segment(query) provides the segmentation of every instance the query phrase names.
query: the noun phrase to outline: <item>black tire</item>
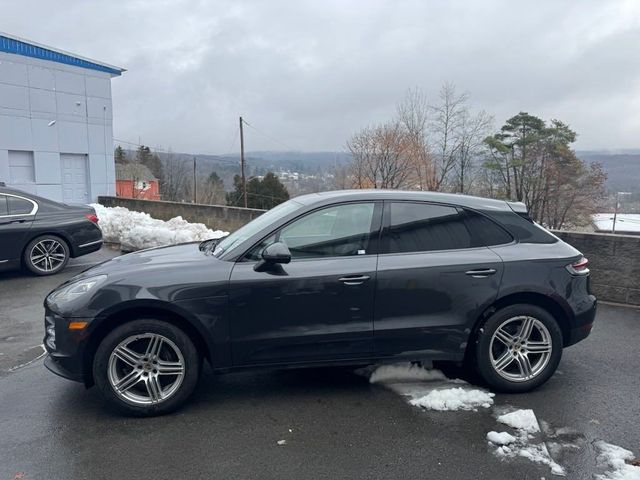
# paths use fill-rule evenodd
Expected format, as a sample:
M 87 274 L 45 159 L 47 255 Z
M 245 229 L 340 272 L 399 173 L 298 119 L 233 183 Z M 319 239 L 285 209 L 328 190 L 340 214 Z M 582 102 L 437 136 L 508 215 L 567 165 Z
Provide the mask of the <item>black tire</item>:
M 70 250 L 66 241 L 58 236 L 52 235 L 42 235 L 31 240 L 27 245 L 23 253 L 23 264 L 26 269 L 34 275 L 43 276 L 52 275 L 58 273 L 64 269 L 70 258 Z M 60 247 L 56 247 L 56 255 L 64 255 L 64 258 L 56 257 L 55 261 L 56 263 L 55 267 L 45 260 L 45 263 L 34 263 L 34 255 L 38 254 L 37 250 L 42 245 L 54 243 Z M 63 260 L 59 263 L 57 262 Z
M 485 382 L 495 391 L 509 393 L 517 393 L 526 392 L 538 387 L 547 381 L 554 373 L 560 361 L 562 355 L 563 341 L 562 332 L 555 318 L 546 310 L 535 305 L 525 304 L 514 304 L 498 310 L 489 317 L 477 334 L 475 349 L 475 360 L 477 371 Z M 504 348 L 503 354 L 507 353 L 508 347 L 499 340 L 495 340 L 495 346 L 491 347 L 495 332 L 508 321 L 521 316 L 535 319 L 542 323 L 550 336 L 551 351 L 546 362 L 541 361 L 539 370 L 532 378 L 515 380 L 504 378 L 508 373 L 501 375 L 491 360 L 496 356 L 496 349 Z M 511 352 L 517 358 L 507 366 L 516 376 L 518 371 L 522 372 L 518 354 Z M 535 361 L 542 359 L 542 354 L 530 353 L 525 356 Z M 537 330 L 537 335 L 542 335 L 543 330 Z M 523 347 L 515 345 L 518 349 Z
M 100 343 L 94 357 L 93 366 L 93 375 L 95 383 L 104 399 L 113 407 L 120 412 L 129 415 L 146 417 L 160 415 L 172 412 L 181 407 L 191 395 L 198 381 L 201 367 L 201 358 L 193 342 L 183 330 L 169 323 L 153 319 L 139 319 L 127 323 L 113 330 Z M 171 349 L 169 353 L 173 352 L 174 347 L 178 349 L 182 357 L 184 365 L 184 374 L 181 381 L 173 393 L 166 398 L 155 403 L 144 405 L 128 400 L 117 393 L 110 379 L 110 358 L 115 349 L 122 343 L 133 337 L 140 336 L 139 342 L 145 342 L 145 335 L 154 335 L 163 337 L 165 341 L 163 348 Z M 132 388 L 145 390 L 150 395 L 147 384 L 146 375 L 151 376 L 151 370 L 147 375 L 144 371 L 146 367 L 140 367 L 140 375 L 143 375 Z M 150 360 L 144 364 L 152 367 Z M 129 365 L 122 364 L 125 369 Z

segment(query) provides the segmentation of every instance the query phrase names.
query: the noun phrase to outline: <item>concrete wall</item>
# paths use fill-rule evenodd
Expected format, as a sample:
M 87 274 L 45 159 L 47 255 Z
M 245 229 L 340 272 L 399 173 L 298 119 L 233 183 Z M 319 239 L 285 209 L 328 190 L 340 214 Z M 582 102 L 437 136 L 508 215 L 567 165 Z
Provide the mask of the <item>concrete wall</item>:
M 213 205 L 207 205 L 162 201 L 157 201 L 101 196 L 97 201 L 107 207 L 121 206 L 132 210 L 148 213 L 154 218 L 166 220 L 179 216 L 190 222 L 197 223 L 203 223 L 213 230 L 218 229 L 232 232 L 265 212 L 263 210 Z
M 0 51 L 0 180 L 14 187 L 58 201 L 83 201 L 76 197 L 86 195 L 86 201 L 93 201 L 100 195 L 115 195 L 115 171 L 113 157 L 112 108 L 110 74 L 102 72 Z M 64 181 L 61 154 L 78 155 L 86 166 L 87 188 L 69 188 L 69 183 L 78 185 L 78 175 L 67 172 L 72 181 Z M 10 158 L 24 157 L 23 152 L 30 166 L 18 166 L 25 171 L 17 175 L 16 161 Z
M 635 305 L 640 305 L 640 236 L 634 236 L 560 231 L 556 231 L 555 234 L 582 252 L 589 259 L 591 272 L 591 283 L 593 292 L 600 300 Z

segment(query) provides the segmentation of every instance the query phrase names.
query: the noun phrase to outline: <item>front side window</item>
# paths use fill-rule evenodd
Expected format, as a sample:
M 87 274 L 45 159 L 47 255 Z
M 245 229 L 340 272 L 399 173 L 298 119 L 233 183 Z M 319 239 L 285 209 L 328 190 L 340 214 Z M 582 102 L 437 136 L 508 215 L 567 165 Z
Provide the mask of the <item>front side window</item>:
M 471 236 L 464 222 L 464 213 L 455 207 L 423 203 L 396 202 L 389 204 L 390 223 L 383 237 L 384 253 L 401 253 L 470 248 L 472 244 Z
M 8 209 L 10 215 L 19 215 L 30 214 L 34 207 L 33 203 L 31 201 L 18 197 L 6 196 Z
M 328 257 L 363 255 L 370 253 L 371 230 L 373 222 L 375 203 L 359 203 L 341 205 L 325 208 L 311 213 L 291 223 L 259 244 L 246 255 L 246 260 L 258 260 L 263 249 L 270 244 L 277 241 L 285 243 L 291 251 L 292 259 L 304 259 Z

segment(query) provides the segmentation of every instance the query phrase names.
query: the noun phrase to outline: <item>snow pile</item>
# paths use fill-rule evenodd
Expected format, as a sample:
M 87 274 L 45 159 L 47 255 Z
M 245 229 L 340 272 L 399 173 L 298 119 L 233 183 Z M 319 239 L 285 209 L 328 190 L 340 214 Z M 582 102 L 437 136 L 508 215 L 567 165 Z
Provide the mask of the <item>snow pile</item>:
M 228 232 L 208 229 L 205 225 L 198 223 L 190 223 L 178 216 L 167 221 L 155 219 L 148 214 L 129 210 L 123 207 L 105 207 L 99 204 L 90 204 L 96 211 L 103 234 L 104 241 L 120 244 L 124 250 L 134 250 L 211 239 L 223 238 Z
M 495 448 L 494 453 L 501 458 L 506 458 L 523 457 L 535 463 L 545 464 L 549 466 L 552 474 L 562 476 L 566 475 L 564 468 L 554 461 L 551 456 L 545 443 L 543 442 L 531 444 L 531 440 L 535 438 L 535 434 L 540 433 L 540 427 L 532 409 L 523 409 L 500 415 L 497 417 L 497 421 L 511 427 L 516 430 L 515 435 L 505 432 L 498 432 L 492 431 L 487 434 L 487 439 L 490 446 Z
M 394 391 L 408 398 L 408 402 L 412 405 L 431 410 L 443 411 L 476 410 L 481 407 L 488 408 L 493 404 L 494 394 L 481 389 L 473 388 L 467 383 L 458 379 L 449 380 L 440 370 L 428 369 L 416 364 L 404 363 L 389 365 L 383 365 L 376 368 L 370 375 L 370 382 L 381 384 Z
M 606 473 L 602 475 L 595 475 L 598 480 L 640 480 L 640 467 L 632 465 L 626 462 L 633 460 L 634 456 L 632 452 L 621 447 L 601 441 L 599 441 L 594 444 L 598 452 L 597 460 L 598 464 L 608 469 Z

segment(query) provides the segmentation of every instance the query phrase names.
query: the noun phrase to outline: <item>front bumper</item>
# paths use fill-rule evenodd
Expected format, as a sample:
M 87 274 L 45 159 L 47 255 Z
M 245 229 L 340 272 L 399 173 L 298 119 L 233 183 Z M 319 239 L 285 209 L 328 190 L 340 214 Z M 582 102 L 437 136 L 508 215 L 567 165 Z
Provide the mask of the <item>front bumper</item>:
M 89 379 L 89 375 L 85 368 L 83 354 L 86 341 L 86 336 L 84 332 L 72 332 L 68 330 L 69 320 L 58 315 L 47 307 L 45 310 L 45 336 L 43 342 L 48 354 L 45 360 L 45 365 L 47 369 L 56 374 L 65 378 L 87 384 Z
M 64 357 L 58 357 L 48 354 L 44 362 L 46 368 L 53 373 L 61 377 L 74 381 L 84 383 L 86 384 L 88 379 L 86 375 L 82 372 L 78 372 L 73 370 L 75 363 L 74 361 L 69 362 L 69 360 Z

